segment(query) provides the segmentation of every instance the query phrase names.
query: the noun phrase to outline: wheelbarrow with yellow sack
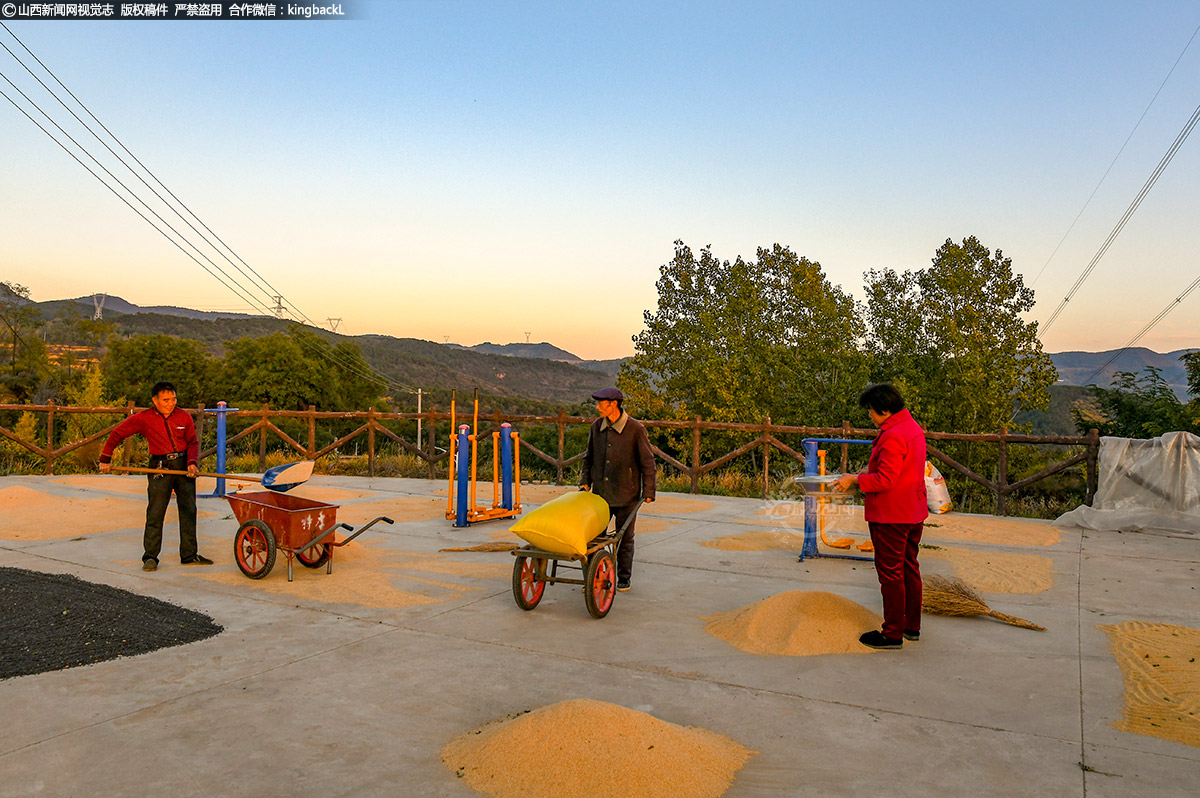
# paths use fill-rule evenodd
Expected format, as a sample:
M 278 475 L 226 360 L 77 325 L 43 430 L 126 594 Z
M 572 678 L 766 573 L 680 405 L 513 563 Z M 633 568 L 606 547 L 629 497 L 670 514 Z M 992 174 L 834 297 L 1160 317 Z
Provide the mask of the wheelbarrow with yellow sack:
M 588 612 L 594 618 L 604 618 L 611 609 L 617 591 L 616 553 L 627 529 L 642 502 L 638 502 L 622 527 L 609 531 L 610 510 L 605 500 L 591 492 L 578 491 L 560 496 L 526 515 L 510 529 L 529 544 L 511 552 L 515 558 L 512 579 L 513 596 L 518 607 L 527 611 L 535 608 L 541 600 L 547 585 L 558 583 L 580 585 Z

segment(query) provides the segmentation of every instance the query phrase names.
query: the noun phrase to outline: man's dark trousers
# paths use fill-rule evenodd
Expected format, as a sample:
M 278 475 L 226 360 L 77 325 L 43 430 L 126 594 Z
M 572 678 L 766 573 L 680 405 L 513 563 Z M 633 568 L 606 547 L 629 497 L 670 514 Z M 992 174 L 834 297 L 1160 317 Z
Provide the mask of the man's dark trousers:
M 610 507 L 610 517 L 615 517 L 616 530 L 619 530 L 628 518 L 629 523 L 617 552 L 617 574 L 618 580 L 630 580 L 634 555 L 634 530 L 636 523 L 636 511 L 638 503 L 633 504 L 620 507 Z M 630 514 L 635 515 L 631 520 Z
M 198 552 L 196 525 L 196 481 L 182 475 L 148 475 L 148 502 L 144 535 L 144 550 L 143 561 L 151 559 L 158 560 L 162 545 L 163 523 L 172 492 L 176 495 L 180 532 L 180 558 L 183 563 L 194 558 Z M 174 459 L 156 456 L 151 458 L 150 467 L 158 469 L 186 470 L 186 457 L 182 455 Z

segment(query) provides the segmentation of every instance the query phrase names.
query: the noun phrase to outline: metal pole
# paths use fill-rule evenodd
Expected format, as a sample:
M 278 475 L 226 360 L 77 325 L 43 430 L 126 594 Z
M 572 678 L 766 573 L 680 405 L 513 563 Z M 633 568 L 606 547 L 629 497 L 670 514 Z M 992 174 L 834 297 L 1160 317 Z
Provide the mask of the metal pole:
M 511 424 L 506 422 L 501 425 L 501 444 L 502 475 L 501 479 L 502 491 L 502 507 L 509 510 L 513 509 L 513 440 Z
M 236 412 L 239 408 L 229 408 L 226 402 L 220 401 L 215 409 L 209 409 L 205 412 L 216 412 L 217 437 L 216 450 L 217 463 L 216 468 L 216 473 L 226 473 L 226 448 L 227 444 L 226 417 L 227 412 Z M 199 498 L 219 498 L 226 495 L 226 485 L 224 477 L 219 477 L 216 482 L 214 493 L 204 495 Z
M 801 562 L 806 557 L 814 556 L 818 554 L 817 542 L 818 510 L 816 497 L 806 494 L 804 498 L 804 537 L 800 558 Z M 802 441 L 804 456 L 804 476 L 818 476 L 818 441 Z
M 470 467 L 468 449 L 471 445 L 471 436 L 468 425 L 459 425 L 456 450 L 457 454 L 455 466 L 457 481 L 455 527 L 463 527 L 468 526 L 469 476 Z

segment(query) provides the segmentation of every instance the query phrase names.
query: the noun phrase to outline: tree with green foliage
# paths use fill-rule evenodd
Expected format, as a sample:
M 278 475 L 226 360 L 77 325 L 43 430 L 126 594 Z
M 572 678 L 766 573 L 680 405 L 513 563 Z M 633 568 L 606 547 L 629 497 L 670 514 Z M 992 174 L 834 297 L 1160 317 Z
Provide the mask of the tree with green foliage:
M 7 281 L 0 281 L 0 333 L 7 343 L 9 368 L 15 370 L 23 348 L 28 347 L 30 338 L 39 318 L 36 305 L 30 301 L 30 288 Z
M 353 342 L 343 341 L 333 347 L 322 337 L 299 325 L 285 331 L 258 338 L 242 338 L 229 343 L 227 354 L 221 364 L 219 384 L 222 397 L 231 403 L 267 404 L 276 409 L 303 410 L 314 404 L 318 409 L 340 411 L 363 410 L 372 405 L 380 407 L 381 384 L 370 376 L 372 371 Z
M 1189 395 L 1192 402 L 1200 402 L 1200 350 L 1188 352 L 1180 356 L 1179 360 L 1184 363 Z
M 92 364 L 73 385 L 69 385 L 65 390 L 65 401 L 70 407 L 97 407 L 106 405 L 101 368 L 98 364 Z M 110 417 L 96 414 L 68 413 L 66 417 L 64 442 L 73 442 L 87 437 L 120 420 L 120 416 Z M 73 458 L 80 466 L 90 466 L 96 462 L 105 441 L 98 440 L 73 452 Z M 108 404 L 117 405 L 124 403 L 122 398 Z
M 685 418 L 697 415 L 714 421 L 757 422 L 769 415 L 775 422 L 814 425 L 839 424 L 853 406 L 866 378 L 865 361 L 856 346 L 865 330 L 851 296 L 827 280 L 820 266 L 780 245 L 758 249 L 755 261 L 720 261 L 706 246 L 697 257 L 682 241 L 675 241 L 675 257 L 660 269 L 657 310 L 644 312 L 645 329 L 634 338 L 636 354 L 623 366 L 617 382 L 640 413 L 653 418 Z
M 110 340 L 103 364 L 105 393 L 110 396 L 124 396 L 141 405 L 149 405 L 151 387 L 156 383 L 164 380 L 175 384 L 180 406 L 192 407 L 213 402 L 217 399 L 212 390 L 212 375 L 216 365 L 199 342 L 165 335 L 149 335 Z
M 0 280 L 0 341 L 3 341 L 4 363 L 0 368 L 0 401 L 28 402 L 39 398 L 45 382 L 52 374 L 44 344 L 36 334 L 40 321 L 40 316 L 36 305 L 30 299 L 30 288 L 11 282 Z
M 1014 415 L 1021 410 L 1047 407 L 1050 387 L 1057 379 L 1056 369 L 1037 336 L 1037 323 L 1022 318 L 1034 306 L 1034 295 L 999 249 L 992 253 L 972 235 L 958 244 L 949 239 L 938 249 L 929 268 L 901 274 L 891 269 L 867 272 L 867 352 L 871 359 L 872 379 L 897 383 L 915 415 L 926 428 L 966 433 L 994 432 L 1012 424 Z
M 1172 431 L 1189 431 L 1200 435 L 1200 400 L 1194 398 L 1187 404 L 1183 403 L 1162 377 L 1160 369 L 1148 366 L 1143 374 L 1119 371 L 1114 375 L 1110 388 L 1102 388 L 1094 384 L 1088 386 L 1091 401 L 1082 400 L 1075 403 L 1071 414 L 1081 435 L 1094 427 L 1104 436 L 1144 439 L 1153 438 Z M 1189 367 L 1189 391 L 1194 397 L 1199 393 L 1192 384 L 1192 363 L 1185 361 Z

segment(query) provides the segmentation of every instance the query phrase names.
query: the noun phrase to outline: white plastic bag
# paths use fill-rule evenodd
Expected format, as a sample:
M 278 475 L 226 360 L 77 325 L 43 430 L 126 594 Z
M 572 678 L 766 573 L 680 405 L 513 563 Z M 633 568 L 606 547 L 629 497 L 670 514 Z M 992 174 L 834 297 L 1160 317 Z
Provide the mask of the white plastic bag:
M 949 492 L 944 478 L 937 468 L 933 466 L 931 462 L 927 460 L 925 470 L 925 483 L 927 494 L 927 502 L 930 513 L 941 514 L 948 512 L 953 508 Z

